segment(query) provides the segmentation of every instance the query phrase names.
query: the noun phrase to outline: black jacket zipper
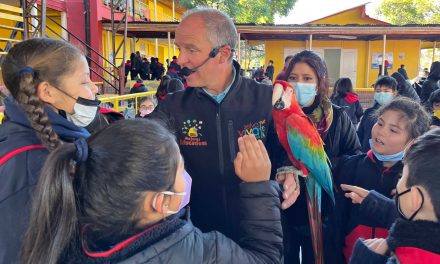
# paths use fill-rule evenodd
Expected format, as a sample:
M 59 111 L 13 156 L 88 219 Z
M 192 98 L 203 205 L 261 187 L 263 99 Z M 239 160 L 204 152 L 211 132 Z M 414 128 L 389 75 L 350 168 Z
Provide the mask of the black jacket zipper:
M 236 151 L 235 146 L 235 141 L 233 125 L 233 121 L 231 120 L 229 120 L 228 123 L 228 138 L 229 144 L 230 156 L 231 162 L 233 162 L 235 158 Z

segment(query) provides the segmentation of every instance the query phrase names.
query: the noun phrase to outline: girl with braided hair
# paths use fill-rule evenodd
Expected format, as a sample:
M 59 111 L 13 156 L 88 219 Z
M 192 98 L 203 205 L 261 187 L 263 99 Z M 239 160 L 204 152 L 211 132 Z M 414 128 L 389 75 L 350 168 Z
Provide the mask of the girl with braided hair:
M 80 138 L 87 138 L 90 134 L 84 127 L 90 124 L 95 118 L 99 102 L 95 97 L 97 89 L 90 79 L 89 67 L 85 58 L 81 51 L 67 42 L 44 38 L 37 38 L 24 41 L 15 45 L 6 56 L 1 68 L 3 80 L 11 96 L 5 98 L 5 114 L 8 120 L 0 126 L 0 238 L 0 263 L 17 263 L 22 239 L 28 222 L 30 205 L 32 200 L 33 189 L 37 182 L 40 170 L 49 153 L 65 142 L 71 142 Z

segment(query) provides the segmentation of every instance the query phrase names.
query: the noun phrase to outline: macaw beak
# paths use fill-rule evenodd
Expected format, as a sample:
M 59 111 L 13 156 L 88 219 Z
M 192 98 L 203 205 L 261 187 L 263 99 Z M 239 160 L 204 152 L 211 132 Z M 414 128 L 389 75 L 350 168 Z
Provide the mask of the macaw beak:
M 275 84 L 274 89 L 273 87 L 272 104 L 274 109 L 276 110 L 280 110 L 284 109 L 285 105 L 284 101 L 282 99 L 284 91 L 284 90 L 283 86 L 279 84 Z

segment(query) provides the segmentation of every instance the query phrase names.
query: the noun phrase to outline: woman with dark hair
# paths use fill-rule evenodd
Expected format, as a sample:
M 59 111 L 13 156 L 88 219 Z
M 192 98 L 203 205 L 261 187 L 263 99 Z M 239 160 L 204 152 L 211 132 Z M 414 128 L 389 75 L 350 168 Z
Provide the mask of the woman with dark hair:
M 336 105 L 341 107 L 348 115 L 355 126 L 358 124 L 363 114 L 363 110 L 361 105 L 359 101 L 359 98 L 357 94 L 353 92 L 352 81 L 348 78 L 341 78 L 336 81 L 331 98 L 332 103 Z
M 337 164 L 338 159 L 343 155 L 353 155 L 358 153 L 360 148 L 360 144 L 356 134 L 356 130 L 346 112 L 341 108 L 333 104 L 327 96 L 329 86 L 328 71 L 325 61 L 317 54 L 311 51 L 305 50 L 295 55 L 287 68 L 282 80 L 289 82 L 294 87 L 297 99 L 303 111 L 311 120 L 315 125 L 324 143 L 324 149 L 331 162 L 333 167 Z M 315 263 L 314 259 L 307 213 L 305 185 L 301 178 L 300 183 L 300 195 L 295 203 L 290 208 L 285 211 L 286 217 L 284 232 L 285 250 L 285 263 L 300 263 L 300 247 L 302 256 L 302 263 Z M 342 253 L 337 256 L 332 252 L 331 227 L 328 228 L 329 223 L 327 219 L 332 209 L 331 199 L 326 195 L 322 195 L 322 212 L 324 240 L 324 256 L 327 263 L 338 263 L 336 258 L 342 257 Z
M 236 174 L 243 181 L 240 186 L 240 196 L 243 227 L 239 245 L 217 231 L 203 233 L 189 222 L 189 213 L 184 207 L 189 203 L 192 179 L 184 169 L 184 163 L 174 136 L 156 121 L 144 119 L 117 121 L 89 138 L 62 145 L 51 154 L 44 166 L 36 189 L 30 224 L 24 241 L 22 263 L 26 264 L 41 263 L 49 264 L 64 263 L 280 263 L 282 254 L 282 233 L 277 185 L 269 180 L 271 167 L 269 158 L 262 142 L 251 136 L 246 136 L 238 140 L 239 152 L 234 163 Z

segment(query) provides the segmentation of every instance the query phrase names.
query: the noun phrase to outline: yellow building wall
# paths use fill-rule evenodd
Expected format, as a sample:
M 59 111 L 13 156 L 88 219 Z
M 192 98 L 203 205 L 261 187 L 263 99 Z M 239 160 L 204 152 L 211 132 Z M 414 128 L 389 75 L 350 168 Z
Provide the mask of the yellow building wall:
M 169 7 L 164 5 L 161 3 L 157 2 L 156 4 L 157 10 L 157 21 L 172 21 L 172 8 Z M 148 5 L 150 10 L 151 15 L 151 19 L 152 21 L 156 21 L 156 19 L 154 16 L 154 1 L 148 1 Z M 175 19 L 180 20 L 182 14 L 178 13 L 175 9 Z
M 50 19 L 46 19 L 46 25 L 47 23 L 46 32 L 47 37 L 58 39 L 62 39 L 55 34 L 57 34 L 61 36 L 61 28 L 57 25 L 51 20 Z M 61 24 L 61 16 L 60 12 L 54 10 L 48 9 L 47 12 L 47 16 L 49 16 L 59 24 Z M 0 37 L 3 38 L 10 38 L 12 31 L 13 30 L 8 29 L 0 28 Z M 0 24 L 3 25 L 15 27 L 16 25 L 16 21 L 9 20 L 5 19 L 0 19 Z M 15 39 L 20 40 L 22 40 L 22 33 L 19 32 L 16 36 Z M 4 49 L 6 45 L 6 42 L 2 41 L 0 43 L 0 48 Z M 15 12 L 14 15 L 18 15 Z
M 368 42 L 364 41 L 344 41 L 338 40 L 336 41 L 312 41 L 312 48 L 330 48 L 353 49 L 357 49 L 357 75 L 356 79 L 357 87 L 368 87 L 376 81 L 378 74 L 378 69 L 371 69 L 372 53 L 382 53 L 383 41 L 372 41 L 370 44 L 370 56 L 368 56 Z M 414 78 L 417 74 L 419 55 L 419 40 L 391 40 L 387 42 L 386 52 L 393 52 L 393 68 L 388 70 L 389 74 L 397 71 L 401 64 L 405 64 L 409 78 Z M 266 50 L 265 63 L 263 64 L 267 65 L 269 60 L 274 60 L 275 74 L 276 74 L 282 70 L 284 63 L 284 49 L 291 47 L 293 48 L 298 47 L 305 49 L 308 47 L 308 41 L 283 41 L 266 41 L 265 50 Z M 402 58 L 399 57 L 400 54 Z
M 439 48 L 440 48 L 440 42 L 430 42 L 424 41 L 422 42 L 421 43 L 421 49 L 433 49 L 434 47 Z
M 274 62 L 275 74 L 274 73 L 275 77 L 283 68 L 284 64 L 284 49 L 287 48 L 304 48 L 304 50 L 306 46 L 305 42 L 299 41 L 291 41 L 281 40 L 277 41 L 275 40 L 273 41 L 266 41 L 265 44 L 265 49 L 266 53 L 265 60 L 261 65 L 263 64 L 267 67 L 269 60 L 273 60 Z
M 386 52 L 393 52 L 393 69 L 388 69 L 388 73 L 390 74 L 397 71 L 401 64 L 404 64 L 409 78 L 411 79 L 415 78 L 418 74 L 419 61 L 420 51 L 420 40 L 390 40 L 386 42 Z M 383 45 L 383 41 L 371 41 L 371 53 L 382 53 Z M 370 65 L 369 84 L 372 85 L 377 78 L 378 74 L 378 69 L 372 69 Z M 371 55 L 370 57 L 370 64 L 371 66 Z
M 309 24 L 336 24 L 340 25 L 351 24 L 377 24 L 370 20 L 362 18 L 362 9 L 363 8 L 359 7 L 354 9 L 343 12 L 339 14 L 318 20 L 311 23 Z
M 48 11 L 47 16 L 49 16 L 54 20 L 57 22 L 55 24 L 51 19 L 46 19 L 46 25 L 47 23 L 46 29 L 46 33 L 47 37 L 53 38 L 56 39 L 61 39 L 62 34 L 62 30 L 61 27 L 56 24 L 57 23 L 60 25 L 61 25 L 61 12 L 50 10 L 52 11 Z
M 9 39 L 11 35 L 12 31 L 13 30 L 9 29 L 0 28 L 0 38 L 5 38 Z M 0 24 L 2 25 L 14 27 L 16 26 L 16 21 L 8 19 L 0 19 Z M 0 10 L 1 14 L 2 13 L 8 14 L 16 16 L 21 16 L 21 14 L 14 12 L 11 11 L 11 12 L 4 10 Z M 0 41 L 0 48 L 3 50 L 6 46 L 7 43 L 3 41 Z M 14 39 L 21 40 L 22 38 L 22 34 L 20 33 L 18 33 Z M 14 5 L 8 4 L 8 6 L 16 7 L 20 7 L 18 5 Z
M 0 38 L 10 38 L 12 31 L 13 30 L 8 29 L 0 28 Z M 0 19 L 0 24 L 7 26 L 10 26 L 15 27 L 15 21 L 8 20 L 4 19 Z M 7 43 L 3 41 L 0 41 L 0 48 L 3 50 L 5 47 Z M 21 40 L 22 38 L 22 34 L 20 33 L 18 33 L 14 39 Z

